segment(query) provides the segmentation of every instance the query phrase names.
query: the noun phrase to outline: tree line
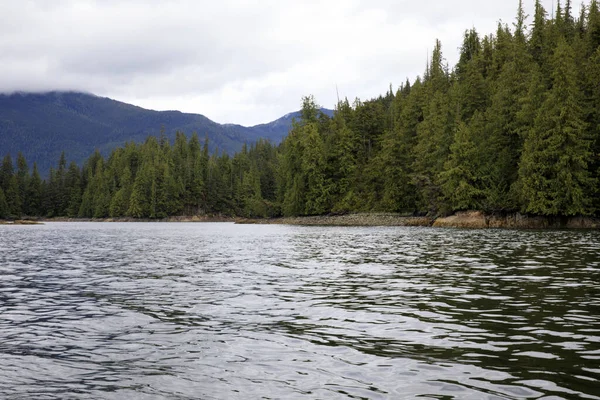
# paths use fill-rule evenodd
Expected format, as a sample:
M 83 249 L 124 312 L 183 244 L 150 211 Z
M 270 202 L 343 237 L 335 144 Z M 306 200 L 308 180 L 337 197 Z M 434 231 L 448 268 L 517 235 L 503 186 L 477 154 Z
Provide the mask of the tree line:
M 159 138 L 150 135 L 141 146 L 132 142 L 116 149 L 105 159 L 98 151 L 91 155 L 81 168 L 73 161 L 67 166 L 65 154 L 61 155 L 57 168 L 51 168 L 48 179 L 42 181 L 35 164 L 30 175 L 24 157 L 19 153 L 16 172 L 9 154 L 5 157 L 0 168 L 0 216 L 31 216 L 100 218 L 111 217 L 162 218 L 174 215 L 220 214 L 226 215 L 267 216 L 277 215 L 275 190 L 277 149 L 267 141 L 261 140 L 231 157 L 226 153 L 208 153 L 208 138 L 202 144 L 195 133 L 188 140 L 183 133 L 177 132 L 174 144 L 170 143 L 164 135 Z
M 480 210 L 491 213 L 520 212 L 537 215 L 598 215 L 600 208 L 600 71 L 600 11 L 596 0 L 582 6 L 579 16 L 572 15 L 571 1 L 559 2 L 551 18 L 538 0 L 529 25 L 520 0 L 513 27 L 499 23 L 495 33 L 481 37 L 475 29 L 466 30 L 458 63 L 451 69 L 444 60 L 441 43 L 437 40 L 423 76 L 370 101 L 340 101 L 332 118 L 321 113 L 313 97 L 304 97 L 300 119 L 294 123 L 287 137 L 277 146 L 262 140 L 232 156 L 217 152 L 209 154 L 207 141 L 178 132 L 174 142 L 150 136 L 143 144 L 128 143 L 105 158 L 96 151 L 82 166 L 67 163 L 64 154 L 47 179 L 41 180 L 35 164 L 31 172 L 21 154 L 14 165 L 9 154 L 4 158 L 0 172 L 0 216 L 37 216 L 164 218 L 171 215 L 220 214 L 253 217 L 308 215 L 370 211 L 386 211 L 413 214 L 441 215 L 462 210 Z

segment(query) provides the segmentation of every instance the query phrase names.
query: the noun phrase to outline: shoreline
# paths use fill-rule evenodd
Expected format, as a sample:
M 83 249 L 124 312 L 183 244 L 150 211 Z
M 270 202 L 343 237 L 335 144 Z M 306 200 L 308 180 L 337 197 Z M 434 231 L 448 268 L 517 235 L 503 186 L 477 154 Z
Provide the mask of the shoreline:
M 479 211 L 462 211 L 449 216 L 436 218 L 409 216 L 393 213 L 358 213 L 339 215 L 330 215 L 268 218 L 248 218 L 217 215 L 172 216 L 160 219 L 138 219 L 129 217 L 115 218 L 70 218 L 66 217 L 48 218 L 34 218 L 26 217 L 16 220 L 0 220 L 0 225 L 39 225 L 48 222 L 183 222 L 191 223 L 216 222 L 229 222 L 239 224 L 263 224 L 309 226 L 393 226 L 480 229 L 592 229 L 600 229 L 600 218 L 579 216 L 567 217 L 530 216 L 517 213 L 502 215 L 486 214 Z
M 463 211 L 447 217 L 441 217 L 436 219 L 433 225 L 434 227 L 453 228 L 494 229 L 547 229 L 551 230 L 556 229 L 600 229 L 600 218 L 580 216 L 533 216 L 516 213 L 512 213 L 504 215 L 485 214 L 479 211 Z
M 0 219 L 0 225 L 41 225 L 47 222 L 132 222 L 136 223 L 155 222 L 236 222 L 239 218 L 223 216 L 201 216 L 196 215 L 192 216 L 174 216 L 158 219 L 123 217 L 91 218 L 52 217 L 50 218 L 40 217 L 23 217 L 22 219 L 8 220 Z
M 517 213 L 502 215 L 485 214 L 479 211 L 462 211 L 446 217 L 439 217 L 435 218 L 407 216 L 393 213 L 363 213 L 340 215 L 334 215 L 314 216 L 253 219 L 240 219 L 235 223 L 244 224 L 280 224 L 308 226 L 411 226 L 445 228 L 482 229 L 600 229 L 600 218 L 579 216 L 569 217 L 530 216 Z
M 173 216 L 162 218 L 153 219 L 149 218 L 118 217 L 96 218 L 71 218 L 67 217 L 45 218 L 40 219 L 41 222 L 138 222 L 142 223 L 147 222 L 183 222 L 187 223 L 208 222 L 236 222 L 237 218 L 217 215 L 194 215 L 192 216 Z
M 0 225 L 41 225 L 44 223 L 39 220 L 23 219 L 10 220 L 6 220 L 0 219 Z
M 408 216 L 392 213 L 352 213 L 354 214 L 311 216 L 264 218 L 253 219 L 251 218 L 241 219 L 235 223 L 242 224 L 268 224 L 287 225 L 310 226 L 414 226 L 427 227 L 432 226 L 434 219 L 427 217 L 420 217 Z

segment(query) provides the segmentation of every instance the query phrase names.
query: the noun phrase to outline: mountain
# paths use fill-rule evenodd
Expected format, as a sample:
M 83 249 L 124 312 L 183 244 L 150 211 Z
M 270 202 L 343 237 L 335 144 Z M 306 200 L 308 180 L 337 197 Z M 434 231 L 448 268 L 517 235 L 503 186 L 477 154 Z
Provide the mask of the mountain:
M 256 139 L 261 138 L 265 138 L 277 143 L 286 136 L 292 124 L 293 119 L 300 119 L 300 111 L 295 112 L 289 113 L 278 119 L 269 123 L 261 124 L 247 128 Z M 321 108 L 320 111 L 330 117 L 333 117 L 333 110 Z
M 211 151 L 217 148 L 231 154 L 241 149 L 244 143 L 251 143 L 261 138 L 268 139 L 275 143 L 279 142 L 287 135 L 293 118 L 298 116 L 299 112 L 288 114 L 270 123 L 248 127 L 232 124 L 219 124 L 200 114 L 183 113 L 178 111 L 153 111 L 111 99 L 80 92 L 50 92 L 46 93 L 24 93 L 0 94 L 0 156 L 10 153 L 15 160 L 18 151 L 22 152 L 30 164 L 37 162 L 40 173 L 45 174 L 57 161 L 64 150 L 68 160 L 73 160 L 80 164 L 96 149 L 105 154 L 129 141 L 142 142 L 149 135 L 159 135 L 162 128 L 169 139 L 173 139 L 176 131 L 182 131 L 189 137 L 193 132 L 197 132 L 201 139 L 208 135 Z M 332 110 L 323 110 L 326 114 L 331 115 Z

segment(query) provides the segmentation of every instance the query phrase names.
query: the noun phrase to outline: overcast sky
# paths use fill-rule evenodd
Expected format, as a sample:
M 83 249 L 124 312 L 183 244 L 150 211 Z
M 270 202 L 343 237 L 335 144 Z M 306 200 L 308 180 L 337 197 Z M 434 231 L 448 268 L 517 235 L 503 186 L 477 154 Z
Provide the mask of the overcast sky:
M 322 106 L 333 108 L 336 101 L 336 84 L 341 97 L 369 99 L 385 92 L 391 83 L 395 88 L 407 78 L 412 80 L 424 71 L 427 57 L 437 37 L 442 41 L 444 55 L 451 67 L 456 62 L 464 31 L 474 26 L 482 36 L 494 31 L 499 20 L 512 25 L 519 0 L 364 0 L 279 1 L 275 0 L 246 1 L 240 0 L 197 1 L 191 0 L 96 0 L 1 0 L 0 5 L 0 91 L 81 90 L 157 110 L 173 109 L 202 114 L 218 122 L 250 125 L 270 121 L 299 108 L 302 96 L 312 94 Z M 533 15 L 533 0 L 523 0 L 527 13 Z M 544 7 L 550 12 L 553 0 L 543 0 Z

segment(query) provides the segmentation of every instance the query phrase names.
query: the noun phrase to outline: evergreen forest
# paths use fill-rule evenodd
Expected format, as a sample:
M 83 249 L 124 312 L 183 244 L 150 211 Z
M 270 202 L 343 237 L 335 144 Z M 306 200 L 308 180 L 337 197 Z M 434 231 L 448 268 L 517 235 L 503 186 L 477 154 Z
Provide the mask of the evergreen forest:
M 163 136 L 149 136 L 143 144 L 129 143 L 105 157 L 96 151 L 83 165 L 68 163 L 64 153 L 47 178 L 42 179 L 35 163 L 31 168 L 20 153 L 15 160 L 6 154 L 0 167 L 0 217 L 38 216 L 162 218 L 175 215 L 215 214 L 248 217 L 292 216 L 375 211 L 437 216 L 463 210 L 479 210 L 489 213 L 520 213 L 549 216 L 600 215 L 600 12 L 597 0 L 582 5 L 581 12 L 573 16 L 571 1 L 567 0 L 549 12 L 536 0 L 534 16 L 526 16 L 520 1 L 514 24 L 499 23 L 495 32 L 482 37 L 474 28 L 465 31 L 458 64 L 450 68 L 445 61 L 441 42 L 437 40 L 423 75 L 371 100 L 340 100 L 332 117 L 322 114 L 313 96 L 303 98 L 301 116 L 279 146 L 262 139 L 233 155 L 217 151 L 209 153 L 208 140 L 178 132 L 173 143 Z

